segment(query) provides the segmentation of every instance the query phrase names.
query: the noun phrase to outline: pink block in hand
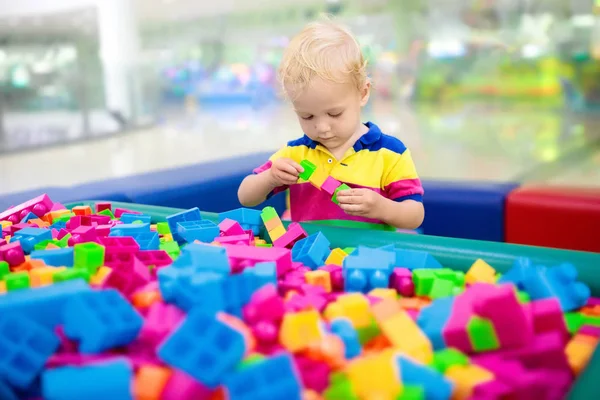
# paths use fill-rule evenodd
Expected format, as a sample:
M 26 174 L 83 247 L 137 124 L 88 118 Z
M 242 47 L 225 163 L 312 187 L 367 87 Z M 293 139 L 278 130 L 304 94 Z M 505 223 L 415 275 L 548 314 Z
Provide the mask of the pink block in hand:
M 535 334 L 538 334 L 550 332 L 557 332 L 561 333 L 565 344 L 569 341 L 570 337 L 565 321 L 563 313 L 561 309 L 560 304 L 556 298 L 549 298 L 547 299 L 537 300 L 527 304 L 524 308 L 529 309 L 532 314 L 533 326 Z
M 238 222 L 230 219 L 224 219 L 219 225 L 220 232 L 225 236 L 229 236 L 242 235 L 246 232 L 244 230 Z
M 335 191 L 341 184 L 342 183 L 338 181 L 330 176 L 329 175 L 321 187 L 321 190 L 325 191 L 327 193 L 332 196 L 335 192 Z
M 286 233 L 277 239 L 273 242 L 273 246 L 278 247 L 291 249 L 294 245 L 298 241 L 307 237 L 306 231 L 302 228 L 300 224 L 294 222 L 290 224 Z
M 25 262 L 25 256 L 21 245 L 18 241 L 12 243 L 6 244 L 0 247 L 0 260 L 6 261 L 10 266 L 17 266 Z
M 474 306 L 474 310 L 477 315 L 484 318 L 488 318 L 493 323 L 501 348 L 505 349 L 519 347 L 530 343 L 533 337 L 533 322 L 531 316 L 525 312 L 526 309 L 520 304 L 517 298 L 513 285 L 503 285 L 499 286 L 483 285 L 490 288 L 482 292 L 475 302 Z
M 174 371 L 164 388 L 161 394 L 161 400 L 210 400 L 213 392 L 183 372 L 176 370 L 172 370 Z

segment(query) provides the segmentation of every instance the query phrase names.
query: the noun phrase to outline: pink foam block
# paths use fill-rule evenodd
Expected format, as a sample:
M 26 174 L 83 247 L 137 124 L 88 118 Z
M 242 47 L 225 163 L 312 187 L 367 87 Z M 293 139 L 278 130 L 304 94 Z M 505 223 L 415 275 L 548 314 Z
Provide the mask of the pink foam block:
M 152 275 L 155 276 L 158 270 L 163 267 L 170 265 L 173 261 L 166 251 L 162 250 L 150 250 L 146 251 L 140 251 L 135 255 L 139 260 L 147 266 L 153 265 Z
M 592 306 L 600 305 L 600 298 L 596 297 L 590 297 L 587 302 L 586 305 L 587 306 L 594 307 Z
M 73 230 L 78 227 L 82 225 L 82 216 L 73 216 L 67 221 L 66 226 L 67 230 Z
M 53 203 L 47 195 L 42 195 L 14 207 L 12 207 L 0 214 L 0 221 L 7 220 L 15 224 L 19 223 L 24 218 L 31 212 L 40 218 L 52 209 Z
M 283 299 L 278 295 L 277 288 L 272 284 L 267 284 L 252 294 L 250 301 L 243 309 L 243 316 L 245 321 L 250 324 L 254 324 L 262 320 L 279 322 L 283 317 L 285 310 Z
M 210 400 L 212 394 L 211 390 L 202 385 L 187 374 L 178 370 L 174 370 L 174 371 L 164 388 L 161 394 L 161 400 Z
M 19 265 L 25 262 L 25 256 L 21 245 L 18 241 L 7 244 L 0 247 L 0 260 L 6 261 L 9 265 L 14 267 Z
M 522 399 L 535 398 L 535 395 L 541 391 L 545 391 L 544 387 L 540 384 L 538 375 L 524 368 L 522 364 L 516 360 L 506 360 L 500 357 L 493 355 L 488 355 L 487 357 L 477 361 L 477 364 L 493 373 L 496 378 L 495 382 L 501 382 L 509 388 L 511 397 Z
M 89 226 L 100 225 L 105 225 L 109 224 L 111 220 L 110 216 L 100 215 L 89 215 L 87 216 L 82 216 L 82 224 L 85 225 Z
M 7 244 L 6 240 L 2 239 L 0 239 L 0 247 L 5 245 Z
M 324 182 L 321 187 L 321 190 L 325 191 L 327 193 L 332 196 L 335 192 L 335 191 L 341 184 L 342 183 L 338 181 L 330 176 L 328 176 L 326 180 Z
M 285 304 L 286 311 L 292 312 L 296 312 L 309 309 L 315 309 L 320 312 L 324 310 L 328 303 L 327 296 L 320 294 L 294 294 Z
M 129 253 L 133 254 L 137 253 L 140 249 L 139 245 L 134 238 L 127 236 L 118 236 L 110 237 L 106 237 L 100 238 L 100 244 L 104 245 L 106 249 L 106 254 L 116 254 Z
M 341 266 L 333 265 L 327 265 L 318 268 L 329 272 L 332 290 L 334 292 L 342 292 L 344 289 L 344 283 L 343 270 Z
M 115 262 L 111 263 L 112 271 L 109 273 L 104 282 L 103 287 L 111 287 L 116 289 L 126 296 L 128 296 L 144 285 L 148 283 L 151 279 L 150 273 L 147 267 L 135 257 L 131 256 L 134 262 L 126 261 L 121 263 Z
M 407 268 L 395 268 L 390 276 L 389 287 L 394 289 L 401 295 L 406 297 L 410 297 L 414 296 L 414 284 L 412 278 L 412 272 Z
M 79 226 L 71 231 L 72 237 L 68 241 L 69 246 L 73 246 L 79 243 L 94 242 L 98 239 L 96 233 L 95 227 L 89 226 Z
M 259 262 L 274 261 L 276 264 L 277 273 L 278 277 L 282 276 L 291 269 L 292 264 L 291 253 L 290 249 L 271 247 L 273 248 L 259 247 L 255 247 L 239 245 L 224 245 L 228 256 L 232 264 L 238 264 L 241 260 L 246 267 L 251 266 Z
M 230 236 L 243 235 L 245 232 L 241 225 L 236 221 L 226 218 L 218 225 L 221 233 L 225 236 Z
M 473 304 L 477 294 L 482 292 L 478 286 L 472 286 L 460 295 L 456 297 L 451 315 L 446 325 L 443 330 L 443 337 L 445 342 L 448 347 L 453 347 L 470 354 L 473 350 L 469 336 L 466 327 L 473 315 Z
M 59 235 L 59 231 L 56 229 L 52 229 L 51 231 L 52 237 L 53 239 L 57 239 L 58 235 Z
M 96 231 L 96 235 L 99 237 L 105 237 L 109 235 L 110 234 L 111 226 L 112 225 L 99 225 L 95 226 Z
M 472 396 L 469 398 L 472 400 L 500 400 L 510 398 L 512 398 L 514 392 L 509 386 L 502 382 L 497 380 L 493 380 L 477 385 L 473 390 Z
M 322 361 L 314 360 L 306 356 L 298 355 L 294 357 L 296 367 L 299 373 L 304 388 L 310 389 L 320 393 L 324 391 L 329 385 L 329 377 L 331 370 L 328 364 Z
M 50 210 L 51 211 L 57 211 L 66 210 L 67 208 L 63 205 L 62 204 L 57 202 L 58 203 L 54 203 Z
M 546 299 L 534 301 L 523 307 L 526 309 L 529 308 L 533 321 L 533 326 L 535 334 L 538 334 L 550 332 L 558 332 L 562 334 L 564 345 L 569 341 L 570 335 L 567 329 L 563 313 L 561 309 L 560 304 L 556 298 L 550 298 Z
M 9 227 L 10 229 L 11 235 L 12 235 L 16 234 L 19 230 L 32 227 L 31 226 L 31 225 L 27 223 L 17 223 L 19 224 L 15 224 Z
M 63 238 L 67 235 L 71 233 L 65 229 L 60 229 L 56 238 L 58 240 L 64 239 Z
M 419 315 L 419 311 L 417 310 L 416 310 L 409 309 L 405 311 L 409 314 L 409 316 L 416 322 Z
M 144 324 L 140 333 L 139 340 L 140 341 L 151 346 L 154 348 L 160 344 L 166 336 L 174 330 L 181 322 L 184 318 L 184 314 L 180 309 L 175 306 L 160 302 L 155 302 L 150 307 L 145 318 Z
M 533 323 L 530 314 L 526 313 L 525 309 L 519 302 L 514 289 L 513 285 L 505 285 L 497 286 L 485 285 L 486 289 L 485 288 L 474 304 L 474 310 L 477 315 L 484 318 L 488 318 L 493 324 L 502 349 L 519 347 L 529 343 L 533 337 Z
M 273 246 L 291 249 L 294 245 L 298 241 L 307 237 L 307 235 L 305 231 L 300 224 L 294 222 L 289 225 L 288 229 L 284 235 L 277 239 L 273 242 Z
M 105 210 L 111 210 L 112 212 L 112 207 L 111 203 L 105 202 L 98 202 L 100 203 L 96 203 L 95 208 L 96 206 L 96 212 L 98 213 Z
M 121 208 L 116 208 L 114 211 L 114 215 L 116 218 L 120 218 L 123 214 L 141 214 L 140 212 L 129 210 Z
M 224 244 L 242 245 L 249 246 L 251 245 L 251 240 L 250 235 L 249 235 L 245 233 L 240 235 L 222 236 L 215 238 L 214 240 L 219 243 Z
M 588 325 L 584 325 L 579 329 L 577 333 L 598 338 L 600 338 L 600 327 L 596 326 Z

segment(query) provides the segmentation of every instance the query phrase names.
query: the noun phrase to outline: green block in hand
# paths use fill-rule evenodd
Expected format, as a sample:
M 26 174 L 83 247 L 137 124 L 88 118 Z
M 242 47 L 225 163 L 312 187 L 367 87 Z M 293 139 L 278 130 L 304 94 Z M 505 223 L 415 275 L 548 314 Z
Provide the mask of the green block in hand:
M 299 174 L 299 177 L 306 181 L 310 180 L 309 179 L 315 171 L 316 169 L 316 165 L 311 162 L 307 160 L 301 160 L 300 165 L 304 168 L 303 172 Z
M 337 194 L 338 192 L 343 190 L 347 190 L 351 189 L 348 185 L 344 184 L 341 184 L 335 191 L 334 196 L 333 194 L 332 200 L 334 203 L 339 205 L 339 203 L 337 199 Z

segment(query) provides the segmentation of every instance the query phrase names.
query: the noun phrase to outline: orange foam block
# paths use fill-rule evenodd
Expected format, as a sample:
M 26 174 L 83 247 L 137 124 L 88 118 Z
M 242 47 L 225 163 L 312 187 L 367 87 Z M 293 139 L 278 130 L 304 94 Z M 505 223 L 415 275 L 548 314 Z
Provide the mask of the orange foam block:
M 66 270 L 66 267 L 45 267 L 47 266 L 33 269 L 29 272 L 30 278 L 30 287 L 38 287 L 50 285 L 53 283 L 53 275 L 59 272 Z
M 90 206 L 77 206 L 72 209 L 72 211 L 73 213 L 78 216 L 85 216 L 90 215 L 92 214 L 92 210 Z
M 323 270 L 317 270 L 313 271 L 309 271 L 305 273 L 305 279 L 308 284 L 315 286 L 319 286 L 323 288 L 325 292 L 330 293 L 332 289 L 331 283 L 331 279 L 330 275 L 327 271 Z
M 5 294 L 7 291 L 6 286 L 6 282 L 2 280 L 1 282 L 0 280 L 0 294 Z
M 50 226 L 51 225 L 47 222 L 41 219 L 32 219 L 28 221 L 28 224 L 32 224 L 37 226 L 40 228 L 45 228 Z
M 480 283 L 487 283 L 492 284 L 496 282 L 496 273 L 495 269 L 488 264 L 482 259 L 477 259 L 472 265 L 465 275 L 465 282 L 469 284 Z
M 325 181 L 328 177 L 327 173 L 323 170 L 319 168 L 317 168 L 311 175 L 308 180 L 312 185 L 320 190 Z
M 400 307 L 406 310 L 419 310 L 430 304 L 431 300 L 424 298 L 414 297 L 412 298 L 400 298 L 398 301 Z
M 565 349 L 565 353 L 570 367 L 574 374 L 574 375 L 578 376 L 587 365 L 593 354 L 598 343 L 598 339 L 593 337 L 579 334 L 577 334 L 570 340 Z
M 49 212 L 42 217 L 42 219 L 51 224 L 58 218 L 59 218 L 64 215 L 70 213 L 70 211 L 68 210 L 60 210 L 56 211 L 53 211 Z
M 335 335 L 326 335 L 322 340 L 311 343 L 305 351 L 305 355 L 310 359 L 324 362 L 334 369 L 338 369 L 344 366 L 346 362 L 345 357 L 345 349 L 344 344 L 341 338 Z
M 132 304 L 138 309 L 147 309 L 153 304 L 162 300 L 162 297 L 159 290 L 151 290 L 149 291 L 143 291 L 134 293 L 132 297 Z
M 385 288 L 376 288 L 371 290 L 368 294 L 369 296 L 376 297 L 382 299 L 390 299 L 394 300 L 398 297 L 397 293 L 395 289 Z
M 110 267 L 105 266 L 101 266 L 97 271 L 90 279 L 90 285 L 98 286 L 103 284 L 105 280 L 112 270 Z
M 455 384 L 452 399 L 455 400 L 466 400 L 470 398 L 475 387 L 481 384 L 491 381 L 495 378 L 493 373 L 485 369 L 474 364 L 469 365 L 455 365 L 448 368 L 445 373 L 445 376 Z
M 409 356 L 422 363 L 427 364 L 433 359 L 433 348 L 431 342 L 405 310 L 403 310 L 398 302 L 394 300 L 387 299 L 375 304 L 372 308 L 373 314 L 383 333 L 392 345 L 394 349 L 404 353 Z
M 168 368 L 151 365 L 142 365 L 139 369 L 135 377 L 133 390 L 136 400 L 160 400 L 163 391 L 173 372 Z
M 319 312 L 316 310 L 307 310 L 301 312 L 285 314 L 282 323 L 279 334 L 279 338 L 282 345 L 291 352 L 294 352 L 306 349 L 313 343 L 322 340 L 324 334 L 321 329 L 320 323 L 321 323 Z

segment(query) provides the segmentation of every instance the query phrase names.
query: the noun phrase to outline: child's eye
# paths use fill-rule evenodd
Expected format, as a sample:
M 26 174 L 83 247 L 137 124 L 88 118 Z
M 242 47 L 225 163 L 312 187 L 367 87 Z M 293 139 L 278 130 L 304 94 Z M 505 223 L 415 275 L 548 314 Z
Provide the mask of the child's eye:
M 304 120 L 311 120 L 313 118 L 312 114 L 311 116 L 304 117 L 300 117 Z
M 333 114 L 329 114 L 329 116 L 334 118 L 339 117 L 341 116 L 343 112 L 339 112 L 341 113 Z

